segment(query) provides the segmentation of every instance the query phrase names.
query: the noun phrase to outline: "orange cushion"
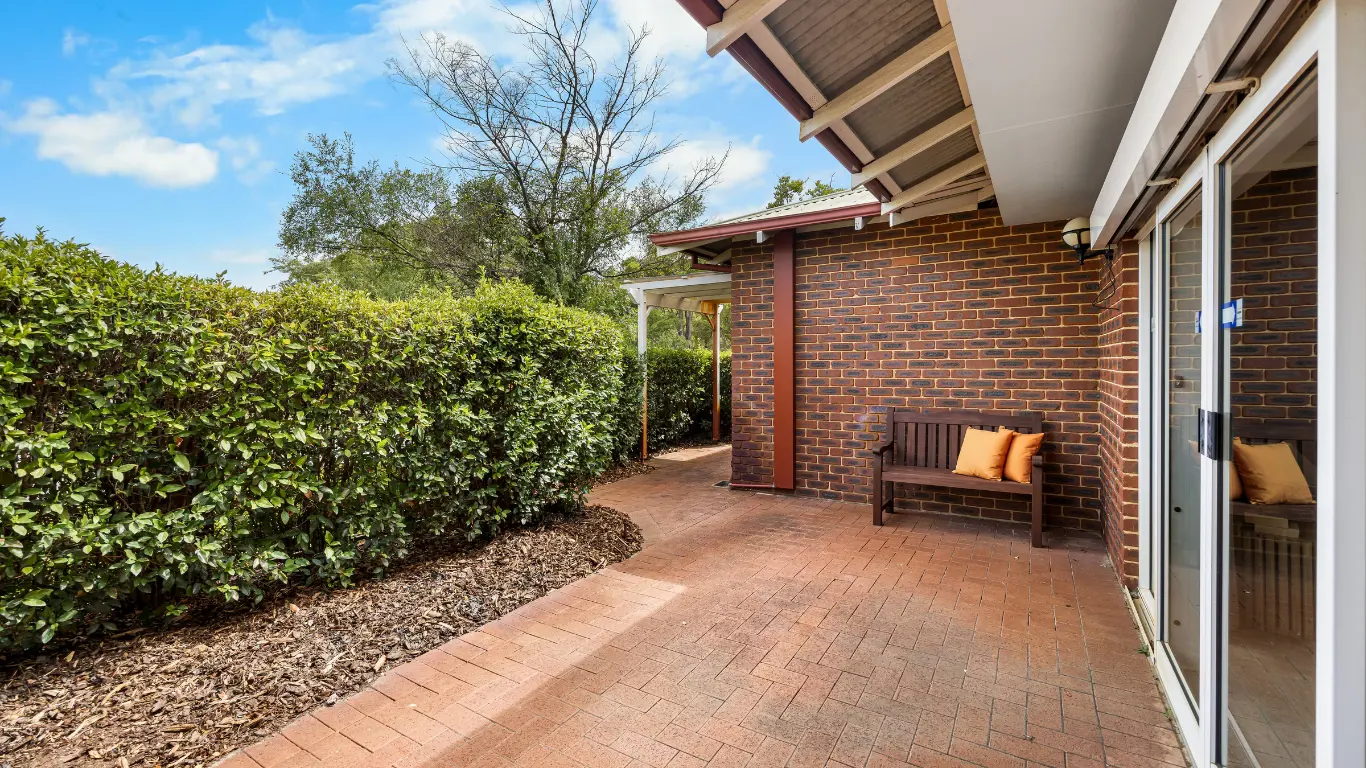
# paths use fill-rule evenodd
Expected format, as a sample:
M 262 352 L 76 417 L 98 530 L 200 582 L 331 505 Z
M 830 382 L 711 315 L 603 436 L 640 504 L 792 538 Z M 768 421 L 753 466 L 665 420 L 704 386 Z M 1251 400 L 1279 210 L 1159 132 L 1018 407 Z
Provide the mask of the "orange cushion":
M 1229 473 L 1229 497 L 1230 501 L 1236 501 L 1241 499 L 1244 495 L 1244 488 L 1240 478 L 1236 464 L 1231 462 Z M 1194 462 L 1198 465 L 1201 458 L 1196 440 L 1187 440 L 1191 453 L 1189 460 Z M 1237 443 L 1241 441 L 1239 438 L 1235 437 L 1233 442 Z
M 1002 471 L 1011 441 L 1015 433 L 1009 430 L 991 431 L 969 428 L 964 434 L 954 473 L 998 481 L 1002 479 Z
M 1032 459 L 1040 450 L 1044 437 L 1043 433 L 1032 434 L 1015 433 L 1010 443 L 1003 470 L 1003 479 L 1023 483 L 1030 483 L 1032 472 Z
M 1241 499 L 1244 495 L 1245 491 L 1235 462 L 1230 462 L 1229 471 L 1229 497 L 1231 501 L 1236 501 Z M 1234 437 L 1234 443 L 1241 443 L 1240 438 Z
M 1284 442 L 1254 445 L 1235 442 L 1233 446 L 1235 465 L 1249 502 L 1256 504 L 1313 504 L 1314 499 L 1305 477 L 1288 445 Z

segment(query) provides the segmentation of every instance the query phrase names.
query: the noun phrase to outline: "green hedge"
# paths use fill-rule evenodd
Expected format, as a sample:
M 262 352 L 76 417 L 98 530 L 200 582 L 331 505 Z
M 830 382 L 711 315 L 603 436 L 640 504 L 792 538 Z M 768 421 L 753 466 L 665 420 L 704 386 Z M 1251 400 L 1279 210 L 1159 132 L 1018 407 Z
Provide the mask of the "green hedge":
M 649 445 L 652 453 L 692 440 L 710 439 L 712 423 L 712 359 L 710 350 L 698 349 L 652 348 L 647 351 L 646 361 L 649 373 Z M 636 351 L 630 350 L 623 353 L 623 388 L 618 400 L 619 406 L 616 434 L 616 456 L 618 460 L 638 458 L 640 447 L 640 369 Z M 729 434 L 731 405 L 731 362 L 729 352 L 721 355 L 721 409 L 723 435 Z
M 49 642 L 55 635 L 94 630 L 116 611 L 212 592 L 228 599 L 259 596 L 271 582 L 305 579 L 342 585 L 402 558 L 415 537 L 476 537 L 507 523 L 525 523 L 552 506 L 578 503 L 613 451 L 622 373 L 618 332 L 602 317 L 546 304 L 520 284 L 486 285 L 471 299 L 433 293 L 408 302 L 387 302 L 317 285 L 261 294 L 215 281 L 137 270 L 70 243 L 53 241 L 0 238 L 0 650 Z

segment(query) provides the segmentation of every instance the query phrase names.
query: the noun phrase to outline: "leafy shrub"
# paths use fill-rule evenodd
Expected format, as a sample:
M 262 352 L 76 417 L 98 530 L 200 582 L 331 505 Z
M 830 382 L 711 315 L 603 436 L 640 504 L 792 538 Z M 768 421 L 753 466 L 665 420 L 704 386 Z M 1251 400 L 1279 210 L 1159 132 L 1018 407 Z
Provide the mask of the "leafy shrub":
M 696 349 L 652 348 L 647 351 L 646 362 L 649 373 L 649 447 L 652 452 L 677 445 L 688 440 L 710 438 L 712 422 L 712 361 L 710 350 Z M 617 424 L 617 459 L 638 457 L 640 445 L 640 396 L 639 365 L 634 349 L 624 353 L 623 365 L 629 372 L 624 378 Z M 728 352 L 721 355 L 721 418 L 723 433 L 729 433 L 731 402 L 731 361 Z
M 230 599 L 258 597 L 268 584 L 297 578 L 342 585 L 402 558 L 415 537 L 477 537 L 507 523 L 526 523 L 551 506 L 578 503 L 612 454 L 622 372 L 617 331 L 599 316 L 545 304 L 523 285 L 487 283 L 470 299 L 432 293 L 407 302 L 386 302 L 319 285 L 261 294 L 215 281 L 137 270 L 70 243 L 55 241 L 0 238 L 0 651 L 48 642 L 56 635 L 95 629 L 115 611 L 185 595 L 214 594 Z
M 622 377 L 614 414 L 613 429 L 613 461 L 618 463 L 639 458 L 640 452 L 642 379 L 643 375 L 643 367 L 635 348 L 623 350 L 621 354 Z

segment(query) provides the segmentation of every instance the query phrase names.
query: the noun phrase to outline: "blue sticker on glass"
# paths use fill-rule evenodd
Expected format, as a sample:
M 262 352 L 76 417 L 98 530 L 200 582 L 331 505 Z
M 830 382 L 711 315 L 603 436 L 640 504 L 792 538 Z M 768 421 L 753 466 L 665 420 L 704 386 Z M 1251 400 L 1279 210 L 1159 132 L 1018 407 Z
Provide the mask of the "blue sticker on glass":
M 1195 332 L 1198 334 L 1202 334 L 1202 311 L 1198 310 L 1196 314 L 1196 328 Z
M 1223 304 L 1221 308 L 1221 323 L 1222 327 L 1228 329 L 1242 327 L 1244 314 L 1243 311 L 1243 299 L 1238 299 Z

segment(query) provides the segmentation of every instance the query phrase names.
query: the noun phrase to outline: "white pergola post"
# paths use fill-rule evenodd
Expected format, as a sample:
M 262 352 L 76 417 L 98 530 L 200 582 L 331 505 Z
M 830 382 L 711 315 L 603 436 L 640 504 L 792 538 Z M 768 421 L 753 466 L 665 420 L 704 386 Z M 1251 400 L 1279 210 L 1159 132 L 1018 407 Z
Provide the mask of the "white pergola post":
M 642 395 L 641 460 L 648 458 L 648 370 L 645 370 L 648 339 L 648 316 L 653 308 L 660 307 L 705 314 L 712 323 L 712 339 L 714 370 L 713 403 L 713 436 L 719 440 L 719 305 L 730 301 L 730 274 L 726 272 L 707 271 L 683 276 L 667 277 L 629 282 L 622 286 L 631 296 L 637 305 L 637 349 L 643 372 Z
M 647 302 L 647 298 L 644 291 L 639 289 L 629 289 L 632 296 L 637 301 L 637 336 L 638 358 L 642 373 L 641 450 L 641 461 L 648 459 L 648 374 L 646 357 L 648 340 L 648 318 L 652 308 Z

